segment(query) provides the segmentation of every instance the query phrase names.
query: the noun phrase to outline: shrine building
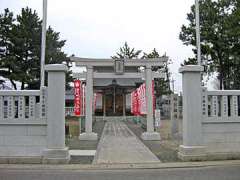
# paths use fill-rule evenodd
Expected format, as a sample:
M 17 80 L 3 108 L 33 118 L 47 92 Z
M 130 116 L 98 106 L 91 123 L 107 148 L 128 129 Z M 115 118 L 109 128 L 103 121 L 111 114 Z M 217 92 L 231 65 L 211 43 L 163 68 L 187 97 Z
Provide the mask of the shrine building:
M 104 117 L 109 116 L 125 116 L 129 114 L 130 109 L 131 93 L 144 82 L 146 86 L 146 108 L 147 130 L 142 135 L 143 140 L 159 140 L 160 136 L 159 133 L 155 132 L 153 122 L 154 122 L 153 109 L 152 85 L 152 81 L 155 78 L 163 78 L 165 77 L 164 73 L 157 71 L 152 71 L 153 67 L 162 67 L 167 60 L 168 57 L 164 57 L 148 59 L 91 59 L 87 58 L 71 57 L 71 61 L 75 63 L 76 67 L 82 68 L 86 68 L 85 72 L 73 74 L 74 79 L 80 79 L 85 82 L 86 86 L 85 91 L 85 117 L 86 121 L 85 126 L 85 132 L 79 135 L 81 140 L 97 140 L 97 134 L 92 131 L 92 126 L 94 111 L 93 106 L 94 94 L 97 94 L 97 109 L 96 114 Z

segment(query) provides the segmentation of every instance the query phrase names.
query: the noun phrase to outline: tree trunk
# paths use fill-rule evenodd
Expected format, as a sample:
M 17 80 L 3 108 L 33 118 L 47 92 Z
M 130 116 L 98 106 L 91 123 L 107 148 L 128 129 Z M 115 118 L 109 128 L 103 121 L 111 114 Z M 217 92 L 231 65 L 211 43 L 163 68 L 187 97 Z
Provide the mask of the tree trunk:
M 223 76 L 221 71 L 220 73 L 219 79 L 220 83 L 220 90 L 224 89 L 223 88 Z
M 24 90 L 24 87 L 25 83 L 23 81 L 21 85 L 21 90 Z
M 223 69 L 224 71 L 222 56 L 221 57 L 221 53 L 218 48 L 217 54 L 219 61 L 219 72 L 220 74 L 219 78 L 220 82 L 220 90 L 222 90 L 224 88 L 223 85 L 224 74 Z
M 14 82 L 11 78 L 10 81 L 12 85 L 14 88 L 14 90 L 17 90 L 16 82 L 15 84 Z

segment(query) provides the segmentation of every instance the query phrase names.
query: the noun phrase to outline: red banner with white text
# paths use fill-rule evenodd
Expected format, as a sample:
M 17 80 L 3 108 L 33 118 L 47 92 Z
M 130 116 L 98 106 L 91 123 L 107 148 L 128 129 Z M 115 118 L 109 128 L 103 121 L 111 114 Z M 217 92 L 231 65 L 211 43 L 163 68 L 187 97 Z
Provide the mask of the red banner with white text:
M 85 115 L 86 105 L 86 99 L 85 94 L 86 88 L 85 84 L 81 84 L 83 83 L 79 80 L 75 80 L 74 83 L 74 112 L 75 116 L 83 116 Z M 99 95 L 100 94 L 94 93 L 93 102 L 93 111 L 97 110 L 96 109 L 97 97 L 98 99 Z
M 74 83 L 74 112 L 75 116 L 79 116 L 81 115 L 82 99 L 82 94 L 81 96 L 82 92 L 81 93 L 82 88 L 81 81 L 79 80 L 75 80 Z

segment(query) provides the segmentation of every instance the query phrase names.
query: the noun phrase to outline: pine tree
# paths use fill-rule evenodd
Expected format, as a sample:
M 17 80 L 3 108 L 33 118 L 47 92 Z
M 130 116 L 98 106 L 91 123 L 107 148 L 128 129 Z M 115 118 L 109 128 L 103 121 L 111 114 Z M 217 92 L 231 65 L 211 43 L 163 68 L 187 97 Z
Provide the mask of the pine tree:
M 140 50 L 136 50 L 133 48 L 129 47 L 128 43 L 126 42 L 125 42 L 123 47 L 120 47 L 119 52 L 116 53 L 116 55 L 111 57 L 113 59 L 137 59 L 142 51 Z
M 16 88 L 17 90 L 16 84 L 14 81 L 14 76 L 13 78 L 12 71 L 14 66 L 14 62 L 10 55 L 10 50 L 12 46 L 11 40 L 10 40 L 13 23 L 14 22 L 13 13 L 8 10 L 10 9 L 5 9 L 3 14 L 0 14 L 0 70 L 0 76 L 2 76 L 8 78 L 11 82 L 15 90 Z
M 39 58 L 37 53 L 40 48 L 41 36 L 40 37 L 41 31 L 41 22 L 36 12 L 31 10 L 30 8 L 22 9 L 21 14 L 17 16 L 16 21 L 13 25 L 11 36 L 11 42 L 13 45 L 10 51 L 10 55 L 13 59 L 14 63 L 15 63 L 12 71 L 12 76 L 14 76 L 14 80 L 21 82 L 21 89 L 25 89 L 25 85 L 27 85 L 37 78 L 36 74 L 38 73 L 36 68 L 40 67 Z
M 9 79 L 16 90 L 16 87 L 15 81 L 21 82 L 21 89 L 39 89 L 40 83 L 40 68 L 41 46 L 41 34 L 42 28 L 41 23 L 42 23 L 36 12 L 31 9 L 27 7 L 22 9 L 21 14 L 17 15 L 16 19 L 13 18 L 13 14 L 6 8 L 5 13 L 0 15 L 0 44 L 0 67 L 9 69 L 6 71 L 0 71 L 2 76 Z M 65 44 L 66 40 L 60 40 L 60 33 L 55 31 L 50 27 L 48 27 L 46 35 L 46 53 L 45 64 L 62 63 L 67 64 L 69 68 L 71 65 L 70 61 L 66 54 L 61 50 Z M 67 75 L 67 86 L 69 81 L 71 81 L 70 70 Z
M 239 47 L 240 31 L 239 27 L 240 17 L 240 10 L 239 6 L 240 2 L 237 0 L 219 0 L 215 1 L 209 0 L 200 0 L 200 19 L 201 35 L 202 59 L 206 61 L 206 65 L 208 73 L 218 72 L 218 78 L 220 82 L 220 89 L 230 89 L 234 87 L 240 87 L 240 83 L 236 77 L 239 73 L 239 54 Z M 180 38 L 185 45 L 190 45 L 195 47 L 193 50 L 196 56 L 195 13 L 195 7 L 194 4 L 191 8 L 191 12 L 187 15 L 188 25 L 183 25 L 181 29 Z M 192 58 L 184 62 L 184 64 L 196 64 L 196 58 Z
M 152 70 L 155 71 L 161 71 L 161 72 L 166 74 L 166 79 L 160 78 L 158 78 L 154 80 L 155 86 L 154 86 L 155 88 L 156 96 L 167 95 L 171 93 L 170 86 L 170 76 L 169 65 L 171 62 L 169 59 L 168 61 L 164 63 L 163 67 L 153 67 Z M 155 48 L 149 53 L 144 53 L 143 57 L 142 57 L 143 59 L 150 58 L 150 59 L 153 58 L 167 57 L 165 53 L 163 56 L 158 55 L 160 54 L 158 52 Z

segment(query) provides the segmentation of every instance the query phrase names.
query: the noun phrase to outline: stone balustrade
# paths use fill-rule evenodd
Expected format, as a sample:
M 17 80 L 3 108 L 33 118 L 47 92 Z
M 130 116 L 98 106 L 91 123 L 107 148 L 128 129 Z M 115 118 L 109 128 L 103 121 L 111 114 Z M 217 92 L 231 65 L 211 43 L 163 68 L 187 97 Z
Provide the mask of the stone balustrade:
M 219 91 L 221 90 L 213 91 L 209 91 L 205 88 L 203 88 L 202 95 L 202 110 L 203 122 L 215 122 L 213 121 L 220 122 L 235 122 L 239 121 L 240 122 L 239 100 L 240 96 L 240 90 L 227 90 Z
M 48 72 L 48 87 L 43 87 L 39 90 L 22 90 L 18 91 L 12 90 L 1 90 L 0 93 L 0 163 L 67 163 L 69 160 L 69 155 L 68 150 L 65 146 L 65 116 L 64 111 L 65 105 L 65 73 L 68 68 L 64 65 L 46 65 L 46 69 Z
M 9 90 L 2 90 L 4 91 L 0 91 L 0 121 L 6 122 L 9 121 L 15 121 L 13 120 L 20 122 L 26 121 L 30 122 L 31 121 L 40 121 L 46 119 L 46 114 L 42 112 L 46 112 L 46 101 L 42 102 L 40 102 L 40 96 L 44 96 L 45 100 L 46 99 L 46 95 L 42 95 L 45 93 L 38 90 L 25 90 L 21 91 Z M 44 91 L 46 90 L 41 90 Z
M 240 90 L 225 90 L 209 91 L 201 86 L 201 73 L 204 69 L 200 66 L 193 66 L 185 66 L 180 69 L 180 71 L 183 75 L 183 144 L 179 148 L 179 158 L 185 161 L 198 160 L 232 159 L 240 158 L 240 112 L 239 108 L 240 100 Z

